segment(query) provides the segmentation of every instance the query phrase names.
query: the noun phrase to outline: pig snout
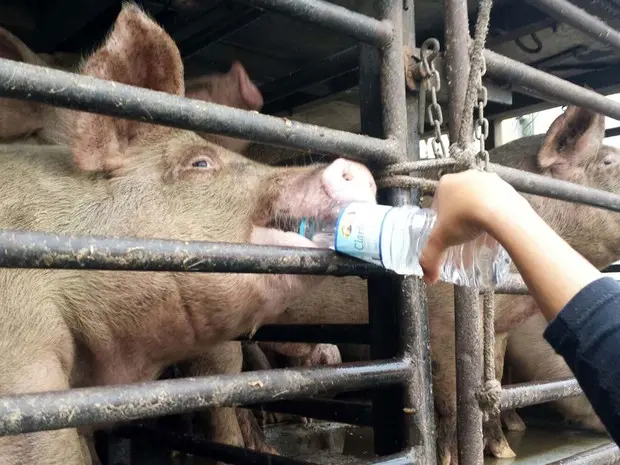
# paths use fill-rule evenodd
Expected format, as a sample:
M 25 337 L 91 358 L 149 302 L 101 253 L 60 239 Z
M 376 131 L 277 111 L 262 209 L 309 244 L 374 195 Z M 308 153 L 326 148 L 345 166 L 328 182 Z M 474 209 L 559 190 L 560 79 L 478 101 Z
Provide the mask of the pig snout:
M 321 179 L 323 188 L 332 201 L 339 203 L 343 203 L 355 201 L 368 202 L 376 203 L 376 185 L 373 177 L 369 170 L 364 165 L 351 161 L 343 159 L 337 159 L 332 163 L 323 171 Z

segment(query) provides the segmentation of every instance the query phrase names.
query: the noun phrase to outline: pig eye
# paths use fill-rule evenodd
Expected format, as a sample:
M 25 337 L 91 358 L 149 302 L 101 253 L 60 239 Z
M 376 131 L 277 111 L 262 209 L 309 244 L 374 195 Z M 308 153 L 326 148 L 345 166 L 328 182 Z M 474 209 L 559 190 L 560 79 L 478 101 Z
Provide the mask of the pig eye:
M 192 162 L 192 167 L 197 168 L 206 168 L 210 167 L 210 162 L 206 159 L 199 159 Z

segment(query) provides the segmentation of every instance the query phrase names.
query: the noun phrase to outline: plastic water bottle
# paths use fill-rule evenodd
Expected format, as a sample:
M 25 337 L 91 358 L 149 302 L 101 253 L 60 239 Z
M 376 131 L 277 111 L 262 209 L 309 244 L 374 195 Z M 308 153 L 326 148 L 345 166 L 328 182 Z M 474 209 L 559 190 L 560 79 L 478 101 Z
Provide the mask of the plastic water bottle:
M 311 240 L 320 247 L 327 248 L 381 266 L 398 274 L 424 276 L 419 262 L 419 258 L 436 220 L 436 212 L 431 209 L 422 209 L 416 206 L 393 207 L 368 203 L 351 203 L 337 208 L 331 218 L 303 218 L 299 224 L 298 233 Z M 511 259 L 503 247 L 490 235 L 483 233 L 473 241 L 448 249 L 440 274 L 440 280 L 457 285 L 478 288 L 489 288 L 504 283 L 509 273 Z

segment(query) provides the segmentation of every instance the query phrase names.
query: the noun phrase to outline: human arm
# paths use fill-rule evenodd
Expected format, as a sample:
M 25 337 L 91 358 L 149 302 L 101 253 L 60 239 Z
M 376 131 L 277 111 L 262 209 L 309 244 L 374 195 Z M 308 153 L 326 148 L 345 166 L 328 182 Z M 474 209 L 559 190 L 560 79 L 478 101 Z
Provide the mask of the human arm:
M 441 258 L 447 247 L 465 242 L 475 237 L 482 231 L 486 231 L 497 239 L 508 251 L 542 312 L 550 323 L 545 332 L 545 338 L 564 359 L 573 372 L 581 387 L 614 440 L 618 443 L 620 438 L 620 365 L 617 361 L 620 356 L 620 284 L 610 278 L 603 278 L 601 273 L 573 249 L 546 224 L 517 192 L 495 175 L 476 171 L 470 171 L 459 174 L 443 176 L 435 195 L 434 206 L 438 213 L 437 222 L 422 253 L 421 262 L 427 282 L 436 282 Z

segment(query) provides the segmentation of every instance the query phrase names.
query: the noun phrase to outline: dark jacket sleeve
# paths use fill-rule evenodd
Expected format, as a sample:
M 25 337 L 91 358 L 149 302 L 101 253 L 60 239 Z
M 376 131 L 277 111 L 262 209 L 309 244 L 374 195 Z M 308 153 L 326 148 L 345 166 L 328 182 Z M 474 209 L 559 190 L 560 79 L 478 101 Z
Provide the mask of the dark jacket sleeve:
M 603 277 L 584 287 L 565 307 L 548 326 L 545 331 L 544 336 L 557 353 L 564 358 L 591 404 L 615 442 L 620 445 L 620 283 L 609 277 Z

